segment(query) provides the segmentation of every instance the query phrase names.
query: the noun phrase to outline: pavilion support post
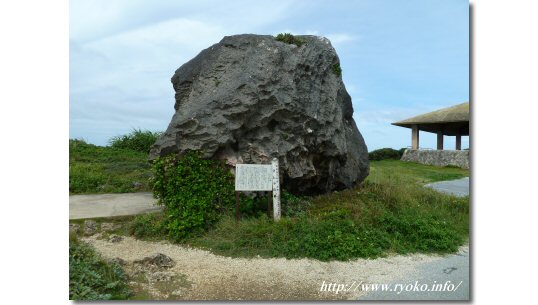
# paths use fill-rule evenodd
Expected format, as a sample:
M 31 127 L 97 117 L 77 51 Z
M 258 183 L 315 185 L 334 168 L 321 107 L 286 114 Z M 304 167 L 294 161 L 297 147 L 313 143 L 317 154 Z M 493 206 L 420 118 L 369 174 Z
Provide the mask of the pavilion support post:
M 455 141 L 456 145 L 455 143 L 456 147 L 455 147 L 456 149 L 457 150 L 461 150 L 461 135 L 456 135 L 456 143 Z
M 413 125 L 412 128 L 412 149 L 419 149 L 419 130 L 418 125 Z
M 442 131 L 438 131 L 437 134 L 437 150 L 443 150 L 444 145 L 443 140 L 444 140 L 444 136 Z

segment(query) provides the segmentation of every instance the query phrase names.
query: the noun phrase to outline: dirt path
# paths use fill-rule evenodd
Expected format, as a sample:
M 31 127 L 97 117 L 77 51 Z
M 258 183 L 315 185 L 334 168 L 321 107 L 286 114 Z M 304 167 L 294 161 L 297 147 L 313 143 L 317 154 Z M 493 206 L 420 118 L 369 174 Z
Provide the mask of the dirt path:
M 419 265 L 441 259 L 441 256 L 414 255 L 408 256 L 394 256 L 372 260 L 368 259 L 360 259 L 348 262 L 322 262 L 310 259 L 297 259 L 289 260 L 281 258 L 270 259 L 258 258 L 249 259 L 218 256 L 203 250 L 193 249 L 163 241 L 159 242 L 140 241 L 130 237 L 124 237 L 122 241 L 113 243 L 107 240 L 93 237 L 85 239 L 108 259 L 120 258 L 125 261 L 125 267 L 132 280 L 131 284 L 137 292 L 146 291 L 149 299 L 212 300 L 292 300 L 356 299 L 364 294 L 360 291 L 339 292 L 337 295 L 334 291 L 320 291 L 322 283 L 342 283 L 350 285 L 354 282 L 373 283 L 387 283 L 392 282 L 415 270 Z M 165 254 L 175 261 L 175 266 L 165 270 L 143 270 L 134 262 L 157 253 Z

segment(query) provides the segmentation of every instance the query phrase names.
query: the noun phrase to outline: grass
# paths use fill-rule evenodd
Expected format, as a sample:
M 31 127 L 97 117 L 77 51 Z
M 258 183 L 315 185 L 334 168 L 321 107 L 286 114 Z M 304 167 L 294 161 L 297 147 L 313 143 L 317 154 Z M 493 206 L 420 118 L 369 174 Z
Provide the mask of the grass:
M 243 219 L 236 224 L 233 210 L 224 214 L 221 220 L 204 233 L 199 233 L 184 239 L 180 243 L 210 250 L 221 255 L 236 257 L 281 257 L 294 258 L 307 257 L 322 260 L 346 260 L 361 257 L 375 258 L 393 253 L 452 253 L 469 238 L 469 197 L 459 198 L 439 193 L 422 186 L 427 183 L 461 178 L 470 175 L 468 170 L 452 167 L 438 167 L 394 160 L 371 161 L 370 175 L 364 183 L 352 189 L 312 198 L 307 197 L 299 198 L 283 192 L 283 219 L 276 224 L 265 215 L 267 203 L 265 196 L 258 200 L 243 198 L 241 207 Z M 149 190 L 148 180 L 152 170 L 146 160 L 147 154 L 131 150 L 95 146 L 78 140 L 70 140 L 70 192 L 75 193 L 95 193 Z M 166 225 L 167 219 L 164 213 L 154 213 L 117 220 L 124 225 L 114 233 L 132 235 L 140 239 L 157 240 L 170 238 Z M 132 187 L 134 181 L 139 181 L 144 184 L 138 190 Z
M 447 167 L 437 167 L 392 160 L 371 162 L 371 174 L 365 182 L 356 188 L 312 198 L 290 198 L 288 206 L 283 206 L 284 216 L 280 222 L 273 222 L 263 213 L 245 213 L 242 220 L 236 223 L 231 210 L 209 231 L 184 239 L 182 243 L 209 250 L 220 255 L 235 257 L 275 257 L 298 258 L 307 257 L 324 261 L 382 257 L 389 254 L 426 253 L 453 253 L 469 238 L 469 199 L 445 195 L 422 186 L 426 183 L 469 176 L 469 170 Z M 168 238 L 165 227 L 166 217 L 163 213 L 137 216 L 127 224 L 126 231 L 138 238 L 153 240 Z M 264 206 L 263 202 L 258 205 L 252 202 L 249 208 L 256 209 Z M 294 210 L 291 205 L 300 207 Z
M 294 44 L 298 47 L 300 47 L 307 42 L 303 39 L 295 36 L 290 33 L 280 33 L 276 36 L 275 40 L 280 41 L 289 44 Z
M 151 166 L 148 162 L 148 157 L 147 153 L 126 149 L 110 147 L 104 147 L 86 143 L 81 140 L 71 140 L 69 144 L 69 190 L 71 194 L 98 193 L 119 193 L 143 191 L 150 191 L 149 182 L 151 175 Z
M 109 262 L 103 259 L 95 250 L 92 246 L 84 242 L 80 241 L 75 236 L 71 236 L 69 250 L 69 300 L 123 300 L 128 298 L 131 294 L 131 290 L 128 286 L 127 282 L 127 278 L 121 266 L 114 262 Z
M 424 184 L 438 181 L 451 180 L 457 179 L 469 176 L 469 170 L 453 167 L 441 167 L 424 165 L 416 163 L 399 161 L 400 160 L 385 160 L 381 161 L 375 161 L 371 162 L 370 176 L 366 180 L 373 183 L 389 183 L 393 184 L 416 183 L 420 183 Z
M 151 148 L 157 140 L 162 134 L 162 132 L 153 132 L 148 130 L 134 129 L 129 134 L 118 136 L 111 138 L 109 142 L 111 147 L 118 148 L 134 150 L 146 153 L 149 153 Z
M 312 207 L 306 215 L 295 217 L 285 217 L 279 222 L 275 223 L 266 217 L 245 219 L 236 224 L 232 217 L 225 217 L 215 229 L 202 236 L 187 241 L 189 245 L 209 249 L 216 253 L 227 256 L 251 257 L 257 255 L 264 257 L 278 257 L 295 258 L 308 257 L 324 261 L 333 260 L 346 260 L 356 258 L 375 258 L 391 253 L 447 253 L 456 251 L 460 245 L 464 243 L 468 236 L 469 220 L 469 210 L 468 199 L 458 199 L 447 196 L 440 197 L 432 191 L 408 191 L 403 197 L 397 189 L 367 183 L 365 186 L 331 195 L 318 197 L 313 200 Z

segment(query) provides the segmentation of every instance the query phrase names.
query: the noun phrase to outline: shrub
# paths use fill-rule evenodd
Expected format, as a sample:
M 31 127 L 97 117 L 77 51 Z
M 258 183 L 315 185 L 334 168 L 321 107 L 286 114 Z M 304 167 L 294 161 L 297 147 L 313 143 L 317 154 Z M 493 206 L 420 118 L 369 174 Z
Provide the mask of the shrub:
M 369 159 L 372 161 L 377 161 L 389 159 L 394 159 L 398 160 L 401 159 L 402 155 L 404 150 L 405 152 L 405 148 L 400 150 L 396 150 L 391 148 L 383 148 L 381 149 L 375 150 L 369 153 Z
M 152 132 L 147 130 L 143 131 L 140 129 L 133 129 L 133 131 L 126 135 L 118 136 L 114 137 L 109 140 L 110 145 L 114 148 L 130 149 L 133 150 L 148 153 L 156 141 L 162 134 L 162 132 Z
M 339 63 L 332 65 L 333 73 L 336 75 L 340 77 L 342 75 L 342 71 L 341 67 Z
M 118 300 L 125 299 L 132 293 L 126 282 L 126 276 L 121 266 L 114 262 L 107 262 L 97 253 L 91 245 L 80 241 L 75 237 L 70 238 L 69 255 L 69 275 L 70 279 L 69 286 L 69 298 L 72 300 Z
M 157 159 L 154 164 L 154 177 L 152 181 L 154 195 L 158 199 L 158 203 L 164 206 L 167 218 L 165 226 L 171 238 L 180 240 L 193 234 L 204 232 L 219 220 L 222 213 L 234 203 L 234 188 L 233 177 L 230 171 L 219 161 L 202 158 L 199 152 L 190 152 L 179 158 L 173 155 Z
M 298 37 L 296 37 L 290 33 L 281 33 L 276 36 L 276 40 L 279 41 L 290 44 L 294 44 L 298 46 L 299 47 L 306 43 L 306 41 L 305 40 Z

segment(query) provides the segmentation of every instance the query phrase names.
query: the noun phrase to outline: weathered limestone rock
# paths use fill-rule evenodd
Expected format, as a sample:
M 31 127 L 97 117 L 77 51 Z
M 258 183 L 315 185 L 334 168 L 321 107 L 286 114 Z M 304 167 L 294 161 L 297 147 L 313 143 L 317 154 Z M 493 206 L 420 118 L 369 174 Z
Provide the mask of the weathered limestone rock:
M 114 234 L 109 237 L 109 241 L 112 243 L 118 243 L 122 241 L 124 237 L 117 235 Z
M 272 36 L 248 35 L 237 35 L 223 38 L 220 42 L 204 50 L 194 58 L 180 67 L 171 79 L 175 92 L 175 113 L 166 131 L 150 151 L 150 159 L 174 153 L 182 154 L 191 150 L 203 151 L 205 157 L 225 159 L 231 166 L 240 163 L 269 163 L 274 156 L 280 161 L 283 188 L 295 193 L 321 193 L 351 187 L 365 179 L 369 173 L 369 165 L 367 147 L 352 117 L 353 113 L 351 98 L 346 90 L 339 72 L 339 59 L 328 38 L 313 36 L 298 36 L 307 42 L 300 47 L 278 41 Z
M 161 268 L 170 268 L 174 266 L 175 262 L 168 256 L 161 253 L 157 253 L 150 256 L 146 257 L 141 260 L 137 260 L 133 263 L 151 266 Z
M 95 221 L 91 220 L 86 220 L 84 223 L 84 234 L 88 236 L 89 236 L 93 235 L 97 233 L 97 224 Z

